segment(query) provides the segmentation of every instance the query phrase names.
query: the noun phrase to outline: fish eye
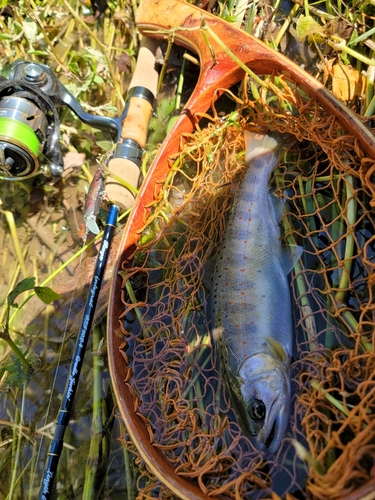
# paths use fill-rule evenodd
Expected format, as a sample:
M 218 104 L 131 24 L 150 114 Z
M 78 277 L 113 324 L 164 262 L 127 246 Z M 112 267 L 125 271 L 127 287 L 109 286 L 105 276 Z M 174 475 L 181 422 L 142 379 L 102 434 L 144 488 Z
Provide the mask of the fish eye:
M 261 400 L 255 399 L 249 403 L 248 408 L 249 413 L 251 418 L 254 420 L 262 420 L 265 418 L 266 412 L 266 408 L 264 404 Z

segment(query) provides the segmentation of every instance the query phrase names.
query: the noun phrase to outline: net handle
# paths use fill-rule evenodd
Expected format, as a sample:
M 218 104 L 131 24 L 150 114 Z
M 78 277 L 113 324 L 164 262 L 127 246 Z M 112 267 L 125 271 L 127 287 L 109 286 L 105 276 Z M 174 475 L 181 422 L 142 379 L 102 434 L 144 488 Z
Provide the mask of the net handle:
M 293 79 L 321 104 L 326 112 L 336 117 L 344 129 L 355 137 L 363 149 L 371 158 L 375 159 L 375 137 L 348 108 L 319 82 L 296 64 L 258 39 L 221 19 L 181 0 L 143 0 L 138 8 L 136 22 L 140 31 L 150 37 L 160 38 L 167 37 L 166 32 L 172 30 L 173 39 L 179 44 L 194 51 L 199 55 L 201 66 L 200 76 L 196 87 L 185 109 L 185 113 L 190 119 L 185 121 L 185 132 L 191 132 L 195 121 L 194 114 L 199 111 L 205 111 L 210 107 L 214 93 L 217 88 L 229 88 L 243 78 L 244 71 L 212 37 L 203 24 L 213 31 L 231 52 L 244 64 L 257 74 L 272 74 L 275 70 L 285 74 Z

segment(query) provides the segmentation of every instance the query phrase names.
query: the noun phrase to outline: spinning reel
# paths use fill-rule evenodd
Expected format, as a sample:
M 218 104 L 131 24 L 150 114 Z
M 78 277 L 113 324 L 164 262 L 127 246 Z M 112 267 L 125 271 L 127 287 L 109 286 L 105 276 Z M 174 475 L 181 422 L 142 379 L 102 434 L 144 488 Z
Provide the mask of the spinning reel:
M 63 173 L 63 157 L 59 146 L 60 128 L 60 122 L 57 107 L 66 106 L 72 110 L 81 121 L 96 128 L 110 132 L 117 143 L 121 136 L 121 122 L 124 117 L 114 118 L 95 116 L 86 113 L 75 97 L 64 87 L 53 72 L 48 66 L 33 62 L 18 60 L 12 65 L 8 80 L 0 75 L 0 178 L 7 180 L 18 180 L 27 178 L 33 175 L 42 168 L 45 173 L 57 177 Z M 41 167 L 39 159 L 42 155 L 46 160 Z

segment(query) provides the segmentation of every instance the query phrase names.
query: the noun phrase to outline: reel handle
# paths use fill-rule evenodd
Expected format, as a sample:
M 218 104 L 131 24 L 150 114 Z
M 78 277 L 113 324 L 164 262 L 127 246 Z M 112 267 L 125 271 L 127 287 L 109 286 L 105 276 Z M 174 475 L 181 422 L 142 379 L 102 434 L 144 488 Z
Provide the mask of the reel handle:
M 117 146 L 113 157 L 108 164 L 109 171 L 125 181 L 137 189 L 140 172 L 139 168 L 141 163 L 142 152 L 146 144 L 148 125 L 153 109 L 153 102 L 157 93 L 158 74 L 155 68 L 155 54 L 158 44 L 157 40 L 144 37 L 142 40 L 135 70 L 128 91 L 129 97 L 126 106 L 126 115 L 122 124 L 121 140 Z M 122 210 L 127 210 L 133 206 L 135 195 L 122 184 L 112 177 L 108 176 L 106 183 L 106 192 L 110 200 Z

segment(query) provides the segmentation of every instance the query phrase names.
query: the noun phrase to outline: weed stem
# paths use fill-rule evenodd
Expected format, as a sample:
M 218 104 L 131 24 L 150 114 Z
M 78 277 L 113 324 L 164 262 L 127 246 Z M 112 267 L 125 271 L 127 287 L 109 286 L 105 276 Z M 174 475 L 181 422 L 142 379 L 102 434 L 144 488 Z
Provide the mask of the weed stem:
M 350 280 L 350 275 L 353 262 L 354 242 L 355 244 L 354 235 L 354 227 L 356 220 L 356 211 L 357 203 L 353 191 L 353 176 L 348 175 L 345 182 L 346 188 L 347 210 L 346 208 L 347 232 L 345 250 L 343 268 L 339 284 L 339 290 L 335 295 L 335 299 L 339 304 L 344 302 Z
M 259 85 L 267 89 L 268 89 L 268 85 L 244 64 L 225 44 L 208 25 L 205 24 L 203 18 L 202 25 L 202 30 L 206 30 L 209 35 L 231 59 L 253 79 Z
M 22 274 L 25 279 L 27 277 L 27 273 L 24 258 L 21 249 L 20 243 L 18 237 L 16 225 L 14 219 L 13 213 L 9 211 L 0 211 L 5 215 L 11 234 L 16 253 Z

